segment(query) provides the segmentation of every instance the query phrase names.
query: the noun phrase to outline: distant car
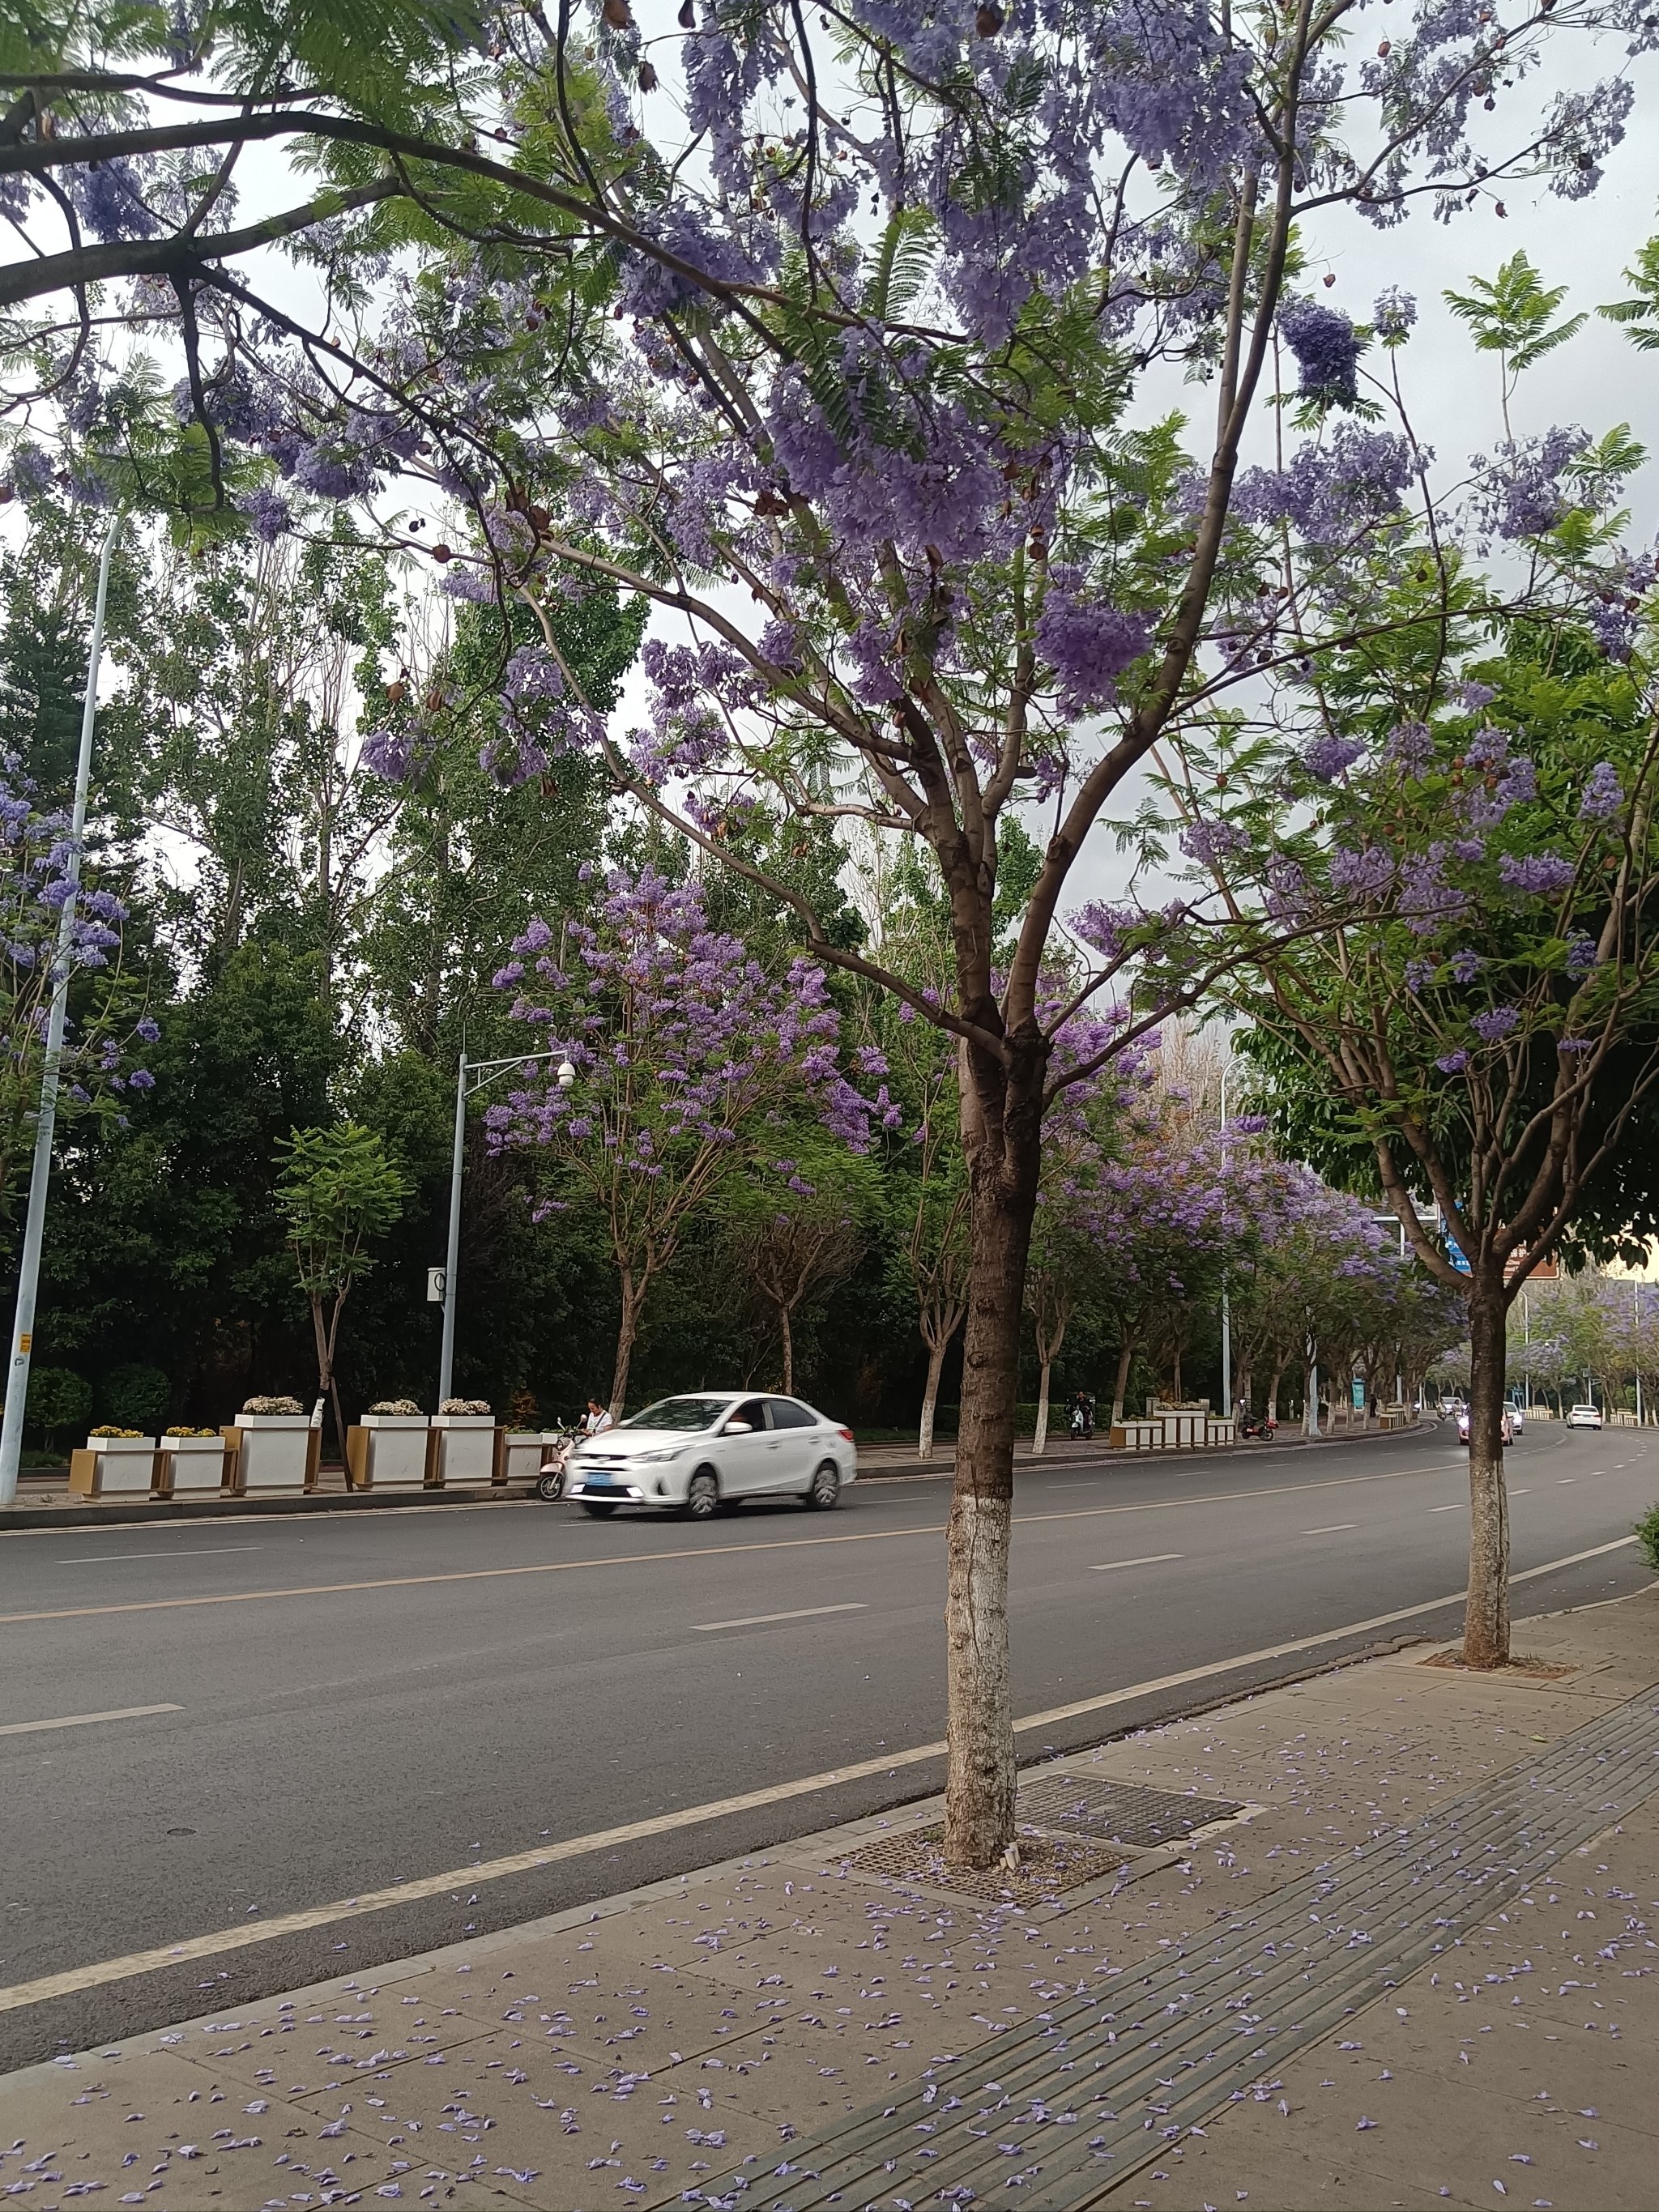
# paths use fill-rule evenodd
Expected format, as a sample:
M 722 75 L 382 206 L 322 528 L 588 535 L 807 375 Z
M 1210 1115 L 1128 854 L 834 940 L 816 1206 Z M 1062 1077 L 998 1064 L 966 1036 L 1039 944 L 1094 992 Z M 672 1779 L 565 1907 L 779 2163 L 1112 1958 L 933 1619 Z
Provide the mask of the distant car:
M 673 1396 L 656 1402 L 598 1435 L 580 1439 L 566 1462 L 564 1494 L 594 1516 L 610 1516 L 623 1504 L 638 1504 L 705 1519 L 726 1504 L 750 1498 L 797 1496 L 810 1510 L 831 1510 L 857 1474 L 854 1432 L 795 1398 L 729 1391 Z
M 1513 1408 L 1506 1407 L 1501 1418 L 1501 1443 L 1506 1446 L 1513 1441 L 1516 1428 Z M 1468 1444 L 1470 1426 L 1470 1412 L 1467 1407 L 1459 1410 L 1457 1426 L 1460 1443 Z
M 1524 1431 L 1524 1409 L 1518 1404 L 1512 1404 L 1509 1410 L 1513 1433 L 1517 1437 Z
M 1601 1410 L 1594 1404 L 1575 1404 L 1569 1410 L 1565 1418 L 1565 1426 L 1571 1428 L 1579 1428 L 1600 1431 L 1604 1425 Z

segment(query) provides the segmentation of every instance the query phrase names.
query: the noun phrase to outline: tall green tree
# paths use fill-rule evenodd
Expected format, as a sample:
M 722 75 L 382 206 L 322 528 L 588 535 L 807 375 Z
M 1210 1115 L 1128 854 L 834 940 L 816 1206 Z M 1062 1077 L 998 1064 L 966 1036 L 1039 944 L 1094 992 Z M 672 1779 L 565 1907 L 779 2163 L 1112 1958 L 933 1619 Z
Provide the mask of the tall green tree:
M 289 1246 L 311 1315 L 317 1358 L 319 1390 L 331 1401 L 339 1449 L 344 1454 L 345 1431 L 337 1391 L 337 1363 L 340 1323 L 349 1291 L 376 1264 L 373 1244 L 392 1229 L 408 1195 L 406 1179 L 377 1134 L 354 1123 L 294 1131 L 280 1147 L 276 1195 L 287 1224 Z

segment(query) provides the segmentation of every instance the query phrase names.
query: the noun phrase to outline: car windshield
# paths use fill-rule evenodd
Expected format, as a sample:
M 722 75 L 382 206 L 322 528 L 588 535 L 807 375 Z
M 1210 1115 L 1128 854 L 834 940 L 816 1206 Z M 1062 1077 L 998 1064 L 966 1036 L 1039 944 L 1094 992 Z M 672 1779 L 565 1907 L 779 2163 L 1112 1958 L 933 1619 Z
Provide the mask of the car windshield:
M 727 1408 L 729 1400 L 716 1397 L 682 1396 L 659 1401 L 623 1420 L 622 1427 L 659 1431 L 694 1431 L 710 1427 Z

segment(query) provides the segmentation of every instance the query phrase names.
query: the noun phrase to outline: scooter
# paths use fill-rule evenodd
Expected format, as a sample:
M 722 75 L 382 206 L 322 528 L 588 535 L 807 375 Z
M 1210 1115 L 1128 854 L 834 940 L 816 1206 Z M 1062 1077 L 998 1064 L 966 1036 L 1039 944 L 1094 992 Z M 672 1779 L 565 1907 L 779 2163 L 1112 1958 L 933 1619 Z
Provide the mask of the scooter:
M 557 1502 L 563 1495 L 567 1462 L 576 1437 L 574 1431 L 563 1431 L 548 1446 L 548 1453 L 539 1470 L 536 1486 L 537 1496 L 544 1502 Z
M 1239 1421 L 1237 1432 L 1241 1438 L 1271 1441 L 1276 1433 L 1278 1424 L 1275 1419 L 1266 1417 L 1259 1419 L 1246 1417 Z

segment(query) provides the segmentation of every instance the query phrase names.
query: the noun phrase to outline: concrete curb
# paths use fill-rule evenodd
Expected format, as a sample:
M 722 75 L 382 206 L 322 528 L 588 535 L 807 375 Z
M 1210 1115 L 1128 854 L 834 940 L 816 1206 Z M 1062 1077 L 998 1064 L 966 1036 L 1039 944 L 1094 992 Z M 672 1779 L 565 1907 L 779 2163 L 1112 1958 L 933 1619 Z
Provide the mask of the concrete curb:
M 455 1491 L 322 1492 L 265 1498 L 210 1497 L 187 1500 L 135 1500 L 123 1504 L 14 1506 L 0 1509 L 0 1533 L 19 1530 L 135 1527 L 161 1522 L 380 1510 L 471 1506 L 524 1502 L 534 1494 L 532 1486 L 521 1485 L 496 1490 Z

